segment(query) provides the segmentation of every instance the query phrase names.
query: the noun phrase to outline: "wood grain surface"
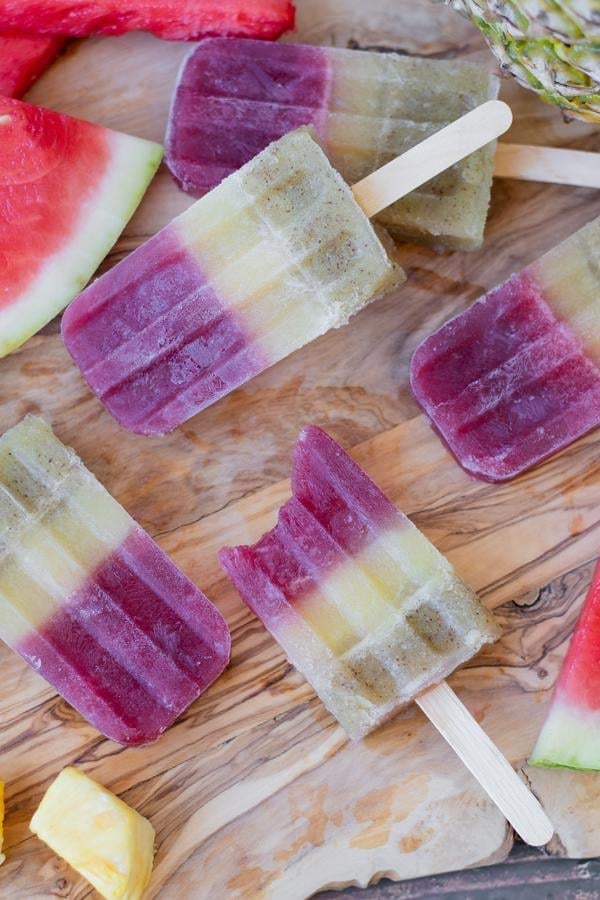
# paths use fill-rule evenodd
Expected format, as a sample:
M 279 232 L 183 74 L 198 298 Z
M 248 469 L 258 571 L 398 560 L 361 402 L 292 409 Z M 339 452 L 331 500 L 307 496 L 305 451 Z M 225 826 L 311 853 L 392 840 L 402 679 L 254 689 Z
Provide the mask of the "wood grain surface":
M 157 831 L 157 856 L 151 894 L 165 900 L 217 898 L 302 898 L 327 887 L 368 883 L 386 874 L 401 880 L 505 859 L 514 840 L 504 820 L 414 705 L 365 741 L 352 746 L 261 625 L 250 615 L 218 567 L 216 553 L 221 545 L 252 540 L 273 523 L 278 505 L 286 498 L 291 450 L 299 428 L 309 421 L 323 426 L 347 448 L 499 614 L 504 637 L 451 679 L 452 686 L 516 767 L 523 767 L 539 727 L 600 546 L 600 431 L 587 436 L 541 467 L 509 485 L 495 486 L 473 481 L 456 466 L 419 413 L 408 388 L 407 368 L 414 346 L 441 322 L 600 213 L 597 191 L 497 179 L 483 249 L 473 254 L 441 253 L 409 244 L 399 248 L 409 283 L 361 313 L 347 328 L 323 337 L 265 373 L 164 439 L 142 438 L 123 432 L 90 394 L 63 347 L 57 321 L 0 364 L 1 431 L 30 411 L 44 415 L 108 488 L 220 607 L 233 630 L 233 658 L 229 670 L 154 746 L 127 750 L 103 739 L 12 653 L 0 648 L 4 688 L 0 696 L 0 776 L 7 780 L 6 863 L 0 870 L 0 897 L 23 900 L 58 896 L 76 900 L 92 895 L 89 887 L 27 831 L 30 818 L 50 780 L 67 764 L 76 764 L 152 819 Z M 33 101 L 146 137 L 162 139 L 175 72 L 187 48 L 141 35 L 75 43 L 29 94 Z M 299 0 L 299 31 L 287 39 L 393 49 L 436 57 L 489 55 L 476 31 L 447 8 L 406 0 Z M 557 827 L 551 853 L 573 857 L 600 855 L 600 775 L 522 769 Z M 501 91 L 516 115 L 508 140 L 600 151 L 598 130 L 579 122 L 565 124 L 556 111 L 508 81 Z M 112 265 L 190 203 L 162 169 L 130 226 L 102 268 Z

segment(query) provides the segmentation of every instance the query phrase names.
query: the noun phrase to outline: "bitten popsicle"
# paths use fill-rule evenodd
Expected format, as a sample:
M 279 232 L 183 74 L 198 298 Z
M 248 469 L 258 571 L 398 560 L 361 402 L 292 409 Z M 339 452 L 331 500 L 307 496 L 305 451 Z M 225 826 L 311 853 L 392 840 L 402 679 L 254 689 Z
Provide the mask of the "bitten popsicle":
M 62 445 L 44 421 L 31 415 L 0 437 L 0 637 L 20 655 L 105 736 L 129 746 L 155 740 L 222 672 L 229 660 L 230 640 L 228 628 L 218 611 L 108 493 L 71 450 Z
M 563 448 L 600 424 L 600 217 L 472 305 L 425 340 L 415 352 L 411 366 L 411 382 L 415 397 L 462 467 L 472 475 L 490 481 L 510 480 Z
M 334 167 L 352 184 L 481 103 L 498 95 L 498 80 L 482 66 L 458 60 L 432 60 L 387 53 L 221 38 L 203 40 L 184 61 L 172 103 L 166 139 L 166 163 L 182 188 L 195 196 L 201 196 L 283 134 L 304 124 L 313 126 Z M 408 238 L 458 249 L 474 249 L 481 245 L 489 201 L 494 159 L 494 144 L 489 144 L 381 212 L 376 219 L 395 237 Z
M 251 610 L 258 616 L 351 737 L 363 736 L 415 699 L 525 840 L 535 844 L 547 843 L 554 830 L 537 801 L 442 679 L 499 635 L 492 617 L 455 573 L 451 565 L 327 434 L 313 425 L 303 429 L 296 444 L 292 470 L 292 498 L 280 508 L 277 525 L 254 545 L 221 549 L 220 562 Z
M 292 663 L 306 676 L 323 701 L 353 739 L 359 739 L 413 700 L 416 694 L 437 683 L 499 636 L 497 625 L 472 592 L 459 579 L 449 563 L 380 490 L 330 436 L 315 426 L 304 427 L 295 447 L 292 471 L 292 498 L 280 509 L 277 525 L 253 546 L 221 550 L 219 559 L 245 601 L 282 646 Z
M 538 766 L 562 767 L 600 771 L 600 560 L 596 565 L 591 585 L 573 635 L 555 687 L 549 710 L 529 763 Z

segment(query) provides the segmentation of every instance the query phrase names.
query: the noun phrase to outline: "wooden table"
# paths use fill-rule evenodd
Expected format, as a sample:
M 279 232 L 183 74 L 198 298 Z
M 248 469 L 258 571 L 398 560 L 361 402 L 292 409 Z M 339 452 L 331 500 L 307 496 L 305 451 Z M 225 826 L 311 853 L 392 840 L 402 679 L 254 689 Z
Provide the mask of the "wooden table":
M 0 773 L 7 782 L 6 862 L 0 871 L 0 895 L 11 900 L 59 896 L 77 900 L 90 895 L 89 887 L 28 833 L 28 822 L 47 785 L 64 765 L 76 764 L 152 819 L 159 839 L 152 893 L 166 900 L 217 898 L 300 898 L 326 886 L 365 885 L 385 872 L 402 880 L 506 860 L 514 840 L 503 818 L 415 706 L 360 744 L 350 745 L 303 679 L 290 667 L 279 648 L 245 608 L 217 565 L 216 550 L 225 543 L 253 540 L 273 522 L 276 508 L 287 495 L 290 454 L 298 429 L 307 422 L 319 423 L 340 440 L 499 614 L 504 637 L 451 679 L 464 701 L 541 798 L 558 830 L 549 852 L 572 858 L 600 855 L 600 775 L 526 769 L 524 765 L 542 723 L 551 690 L 598 552 L 600 531 L 600 432 L 587 436 L 532 473 L 507 486 L 491 486 L 471 480 L 456 465 L 420 415 L 408 388 L 407 367 L 416 344 L 448 317 L 600 213 L 598 192 L 497 180 L 483 250 L 473 254 L 443 253 L 405 244 L 400 251 L 409 281 L 401 290 L 364 310 L 346 329 L 327 335 L 268 371 L 164 439 L 139 438 L 120 430 L 90 393 L 63 348 L 57 320 L 0 365 L 1 430 L 28 412 L 42 413 L 122 503 L 223 610 L 234 633 L 233 660 L 227 672 L 155 746 L 125 750 L 103 739 L 12 653 L 0 648 L 4 687 L 0 701 Z M 75 44 L 30 93 L 34 101 L 147 137 L 162 139 L 173 80 L 186 47 L 132 35 Z M 412 0 L 299 0 L 299 31 L 290 40 L 393 49 L 435 57 L 487 54 L 478 33 L 451 10 Z M 558 112 L 508 81 L 501 92 L 516 113 L 510 140 L 600 150 L 598 130 L 577 121 L 566 126 Z M 133 220 L 103 268 L 112 265 L 190 203 L 162 170 Z M 424 897 L 418 884 L 373 889 L 373 896 Z M 471 874 L 454 876 L 447 895 L 465 896 Z

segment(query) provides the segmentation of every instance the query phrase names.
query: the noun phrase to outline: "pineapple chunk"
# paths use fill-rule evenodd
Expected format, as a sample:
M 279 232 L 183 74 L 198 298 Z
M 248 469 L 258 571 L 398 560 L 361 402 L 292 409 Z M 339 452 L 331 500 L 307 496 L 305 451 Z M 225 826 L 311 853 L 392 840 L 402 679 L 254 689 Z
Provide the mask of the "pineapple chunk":
M 0 866 L 4 861 L 6 857 L 2 854 L 3 834 L 3 824 L 5 811 L 4 796 L 4 784 L 0 779 Z
M 54 851 L 90 882 L 106 900 L 139 900 L 149 881 L 152 869 L 155 832 L 150 822 L 110 792 L 76 769 L 69 766 L 62 771 L 48 789 L 30 824 L 31 830 Z

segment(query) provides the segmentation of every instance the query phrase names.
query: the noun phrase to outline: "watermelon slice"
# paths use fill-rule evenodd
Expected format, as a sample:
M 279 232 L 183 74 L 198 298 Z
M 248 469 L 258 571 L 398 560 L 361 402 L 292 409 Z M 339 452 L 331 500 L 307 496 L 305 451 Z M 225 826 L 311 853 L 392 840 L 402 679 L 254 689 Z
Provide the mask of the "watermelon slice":
M 64 38 L 41 35 L 31 35 L 19 32 L 0 32 L 0 94 L 11 97 L 20 97 L 53 61 L 64 43 Z
M 207 35 L 248 37 L 274 39 L 294 26 L 295 6 L 288 0 L 35 0 L 25 3 L 20 0 L 0 0 L 0 28 L 21 30 L 38 33 L 83 37 L 95 34 L 114 35 L 136 30 L 148 31 L 163 39 L 174 40 L 194 40 Z
M 530 760 L 531 765 L 600 770 L 600 560 L 596 567 L 592 583 L 558 679 L 549 712 Z
M 63 308 L 83 288 L 118 237 L 140 201 L 162 158 L 162 146 L 12 99 L 0 97 L 0 357 L 18 347 Z

